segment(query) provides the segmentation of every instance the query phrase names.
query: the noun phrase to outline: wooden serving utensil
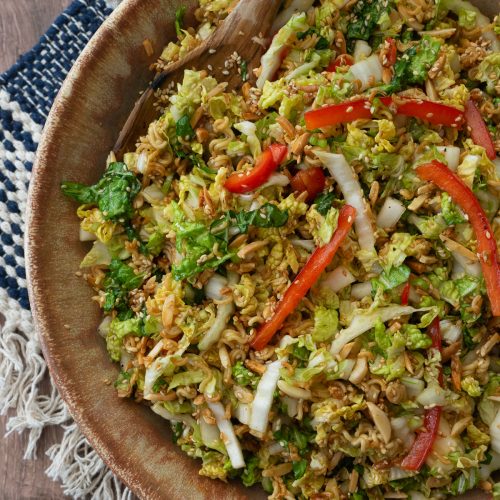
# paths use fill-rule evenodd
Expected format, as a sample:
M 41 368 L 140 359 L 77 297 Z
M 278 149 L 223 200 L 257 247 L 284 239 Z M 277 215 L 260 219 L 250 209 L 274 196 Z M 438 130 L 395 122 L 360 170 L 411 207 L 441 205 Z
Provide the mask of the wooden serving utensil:
M 236 54 L 246 63 L 248 78 L 253 79 L 253 69 L 259 66 L 262 53 L 264 49 L 261 45 L 252 40 L 256 36 L 266 36 L 278 11 L 282 0 L 240 0 L 236 6 L 213 34 L 197 47 L 190 52 L 182 59 L 171 64 L 162 72 L 158 74 L 138 100 L 123 127 L 113 150 L 117 158 L 121 159 L 124 153 L 135 149 L 135 144 L 139 137 L 145 134 L 150 123 L 156 119 L 159 111 L 154 108 L 154 94 L 156 90 L 171 82 L 178 82 L 182 80 L 185 69 L 205 70 L 220 82 L 227 82 L 229 90 L 240 88 L 243 82 L 236 65 L 229 69 L 224 65 Z

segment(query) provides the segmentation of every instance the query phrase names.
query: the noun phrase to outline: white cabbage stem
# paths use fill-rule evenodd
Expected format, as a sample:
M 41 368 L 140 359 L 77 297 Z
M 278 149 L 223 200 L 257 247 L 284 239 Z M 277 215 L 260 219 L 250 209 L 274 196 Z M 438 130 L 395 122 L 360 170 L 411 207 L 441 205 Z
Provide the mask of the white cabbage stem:
M 392 481 L 402 479 L 413 476 L 414 474 L 413 472 L 404 470 L 399 467 L 392 467 L 389 471 L 389 480 Z M 411 500 L 411 497 L 407 497 L 410 499 Z M 412 441 L 413 443 L 413 438 Z
M 356 209 L 356 213 L 354 225 L 358 240 L 361 249 L 372 255 L 376 256 L 375 243 L 375 236 L 372 221 L 369 215 L 369 210 L 356 174 L 343 155 L 339 154 L 328 153 L 320 150 L 315 150 L 316 155 L 328 170 L 330 174 L 338 184 L 347 204 L 351 205 Z
M 395 418 L 391 418 L 391 425 L 394 437 L 401 439 L 406 448 L 410 448 L 410 447 L 414 440 L 414 433 L 410 429 L 406 417 L 399 417 Z
M 280 371 L 282 364 L 282 360 L 277 360 L 267 365 L 266 370 L 262 376 L 257 387 L 252 405 L 251 417 L 249 427 L 254 431 L 263 434 L 268 426 L 269 414 L 272 404 L 274 395 L 280 376 Z
M 280 173 L 273 173 L 269 178 L 261 187 L 261 189 L 272 186 L 278 186 L 282 187 L 286 186 L 291 183 L 290 182 L 289 178 L 285 175 Z
M 316 68 L 316 66 L 320 63 L 321 59 L 319 55 L 314 52 L 309 62 L 303 64 L 294 69 L 292 72 L 285 76 L 285 81 L 289 82 L 299 76 L 308 74 L 311 71 Z
M 371 46 L 365 41 L 361 40 L 357 40 L 355 44 L 354 50 L 353 54 L 355 62 L 358 62 L 363 60 L 367 58 L 371 54 L 372 50 Z
M 235 411 L 235 415 L 238 420 L 243 424 L 249 425 L 248 424 L 250 423 L 251 411 L 251 404 L 247 403 L 243 403 L 239 402 L 236 407 Z
M 218 274 L 214 274 L 207 282 L 204 288 L 205 294 L 208 299 L 221 301 L 225 298 L 221 291 L 228 286 L 228 279 Z
M 180 422 L 185 424 L 192 428 L 194 428 L 196 424 L 194 418 L 187 414 L 176 414 L 172 413 L 165 408 L 162 403 L 158 402 L 153 404 L 151 408 L 154 412 L 162 417 L 167 420 L 174 422 Z
M 80 227 L 79 234 L 79 240 L 82 242 L 90 241 L 94 241 L 97 240 L 97 236 L 96 235 L 81 228 Z
M 437 146 L 436 149 L 444 155 L 446 163 L 451 170 L 456 171 L 459 164 L 460 154 L 460 148 L 456 146 Z
M 496 415 L 493 421 L 490 425 L 491 447 L 495 452 L 500 453 L 500 410 L 498 410 Z
M 427 387 L 417 396 L 416 401 L 424 407 L 443 406 L 446 404 L 446 397 L 445 391 L 438 385 L 434 384 Z
M 372 287 L 371 282 L 365 282 L 361 283 L 357 283 L 351 286 L 351 297 L 355 299 L 356 300 L 362 300 L 363 298 L 371 296 Z
M 454 279 L 460 277 L 460 275 L 464 273 L 476 277 L 481 277 L 482 271 L 480 263 L 476 261 L 474 262 L 468 259 L 468 258 L 456 251 L 452 251 L 452 256 L 454 260 L 455 265 L 453 269 Z
M 234 301 L 223 303 L 218 305 L 215 321 L 207 332 L 203 336 L 198 345 L 199 351 L 205 351 L 209 349 L 218 342 L 222 333 L 226 327 L 231 317 L 235 310 Z M 211 298 L 217 300 L 223 300 L 225 296 L 221 293 L 223 288 L 227 287 L 231 283 L 223 277 L 216 274 L 208 281 L 205 287 L 206 294 Z
M 420 379 L 409 377 L 402 377 L 401 381 L 405 387 L 409 399 L 413 399 L 422 393 L 425 387 L 425 382 Z
M 460 325 L 449 320 L 441 320 L 439 324 L 440 324 L 440 331 L 443 339 L 446 343 L 451 344 L 460 340 L 462 336 L 462 329 Z
M 403 203 L 400 201 L 391 197 L 387 197 L 384 202 L 377 217 L 377 227 L 384 229 L 393 228 L 397 223 L 400 219 L 406 209 Z
M 234 469 L 245 468 L 245 463 L 241 446 L 235 432 L 232 424 L 230 420 L 226 418 L 224 406 L 219 402 L 207 402 L 207 404 L 215 418 L 218 427 L 232 466 Z
M 152 205 L 161 203 L 164 200 L 165 196 L 164 194 L 158 186 L 153 183 L 145 188 L 142 192 L 142 194 L 145 200 Z
M 324 279 L 321 281 L 321 285 L 327 287 L 335 293 L 341 290 L 355 281 L 354 276 L 350 272 L 350 271 L 343 266 L 338 266 L 336 269 L 326 274 Z
M 136 165 L 136 168 L 139 173 L 143 174 L 146 172 L 148 164 L 148 156 L 146 152 L 143 152 L 139 154 Z
M 306 31 L 309 27 L 305 13 L 300 14 L 294 14 L 278 32 L 274 37 L 269 48 L 261 59 L 261 73 L 257 81 L 257 88 L 262 89 L 267 81 L 271 80 L 279 69 L 281 65 L 282 59 L 281 55 L 291 37 L 297 33 Z
M 221 441 L 219 427 L 218 429 L 217 425 L 207 423 L 202 417 L 199 422 L 201 437 L 204 445 L 208 447 L 212 448 L 216 447 L 219 442 Z
M 256 126 L 253 122 L 248 121 L 244 121 L 234 125 L 234 128 L 246 136 L 249 147 L 253 157 L 257 158 L 262 152 L 260 141 L 256 135 L 257 131 Z
M 105 316 L 101 322 L 98 327 L 98 334 L 104 338 L 107 336 L 112 319 L 111 316 Z
M 354 78 L 361 82 L 361 90 L 365 90 L 370 86 L 382 81 L 383 68 L 376 53 L 367 58 L 358 62 L 351 66 L 350 71 Z

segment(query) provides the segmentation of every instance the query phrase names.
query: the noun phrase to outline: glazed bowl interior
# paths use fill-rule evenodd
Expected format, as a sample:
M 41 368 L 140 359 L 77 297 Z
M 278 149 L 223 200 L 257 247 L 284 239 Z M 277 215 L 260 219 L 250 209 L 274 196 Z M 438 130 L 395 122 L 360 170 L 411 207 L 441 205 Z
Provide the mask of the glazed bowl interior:
M 153 0 L 130 0 L 123 3 L 95 36 L 70 73 L 50 114 L 40 148 L 31 186 L 26 249 L 29 263 L 30 295 L 35 320 L 52 376 L 75 419 L 96 450 L 119 477 L 142 498 L 207 499 L 222 495 L 226 498 L 246 498 L 249 492 L 237 484 L 227 484 L 198 476 L 199 463 L 187 456 L 172 442 L 168 423 L 143 405 L 117 398 L 112 382 L 117 378 L 118 366 L 110 363 L 104 343 L 95 332 L 100 320 L 100 311 L 93 300 L 90 288 L 74 274 L 89 246 L 79 242 L 75 205 L 60 194 L 60 184 L 64 179 L 93 184 L 102 174 L 106 158 L 124 121 L 140 91 L 144 89 L 151 77 L 148 67 L 158 56 L 163 46 L 175 37 L 174 24 L 175 11 L 183 3 L 193 10 L 195 1 Z M 147 38 L 152 41 L 155 51 L 153 57 L 147 57 L 142 42 Z
M 197 499 L 220 497 L 226 499 L 266 497 L 260 489 L 248 490 L 235 483 L 226 484 L 198 476 L 199 463 L 188 457 L 172 443 L 168 423 L 143 406 L 128 400 L 119 399 L 111 382 L 116 379 L 118 367 L 109 361 L 104 342 L 96 333 L 101 314 L 92 298 L 92 292 L 85 282 L 74 274 L 89 246 L 80 242 L 74 203 L 61 196 L 60 185 L 64 179 L 93 184 L 102 173 L 107 155 L 138 95 L 146 86 L 151 77 L 148 67 L 156 58 L 165 44 L 175 36 L 174 23 L 175 11 L 181 4 L 189 7 L 188 20 L 192 16 L 195 0 L 126 0 L 100 29 L 82 55 L 69 75 L 48 118 L 31 184 L 26 242 L 31 303 L 37 328 L 52 376 L 75 419 L 96 450 L 117 475 L 142 498 Z M 486 0 L 473 2 L 491 16 L 499 12 L 499 1 Z M 152 57 L 147 56 L 142 44 L 146 38 L 152 41 L 155 52 Z

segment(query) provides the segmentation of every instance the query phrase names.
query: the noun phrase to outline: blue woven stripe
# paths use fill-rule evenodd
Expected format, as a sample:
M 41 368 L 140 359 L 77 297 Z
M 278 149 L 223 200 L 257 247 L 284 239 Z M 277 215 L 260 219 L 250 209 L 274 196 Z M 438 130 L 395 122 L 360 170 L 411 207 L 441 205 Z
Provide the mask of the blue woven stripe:
M 0 84 L 21 104 L 21 109 L 29 114 L 36 123 L 43 125 L 58 91 L 71 67 L 89 40 L 111 11 L 102 0 L 77 0 L 61 15 L 57 19 L 35 47 L 19 59 L 17 63 L 0 77 Z
M 36 124 L 43 126 L 56 95 L 68 72 L 89 40 L 111 11 L 102 0 L 76 0 L 54 23 L 33 49 L 21 57 L 16 64 L 0 76 L 0 91 L 5 91 L 10 95 L 8 103 L 0 102 L 0 288 L 5 289 L 10 297 L 15 300 L 25 309 L 29 309 L 28 293 L 26 288 L 23 245 L 24 213 L 26 198 L 30 175 L 33 165 L 33 155 L 37 147 L 37 138 L 31 134 L 35 127 L 30 119 Z M 14 102 L 29 118 L 19 116 L 19 111 L 12 111 Z

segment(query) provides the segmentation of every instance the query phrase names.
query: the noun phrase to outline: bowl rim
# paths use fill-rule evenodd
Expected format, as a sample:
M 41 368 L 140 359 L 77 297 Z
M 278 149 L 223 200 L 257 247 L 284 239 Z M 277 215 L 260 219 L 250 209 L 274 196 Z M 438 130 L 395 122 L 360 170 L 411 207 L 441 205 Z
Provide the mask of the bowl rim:
M 50 329 L 46 319 L 40 310 L 43 299 L 43 290 L 37 284 L 37 255 L 31 239 L 26 236 L 32 234 L 35 222 L 34 207 L 38 206 L 42 195 L 37 182 L 50 167 L 49 157 L 64 126 L 60 118 L 67 105 L 65 97 L 71 94 L 72 85 L 79 77 L 87 62 L 93 58 L 93 53 L 99 51 L 114 39 L 116 29 L 127 22 L 130 10 L 140 8 L 141 0 L 122 0 L 96 31 L 83 50 L 66 76 L 47 117 L 37 151 L 28 190 L 25 231 L 24 249 L 29 300 L 36 335 L 40 342 L 44 358 L 47 364 L 51 378 L 78 427 L 108 468 L 132 491 L 141 498 L 148 498 L 148 490 L 141 481 L 135 481 L 129 469 L 118 461 L 114 461 L 105 440 L 98 427 L 88 422 L 82 412 L 78 411 L 78 402 L 66 377 L 60 360 L 52 346 L 46 342 Z
M 33 230 L 35 221 L 34 208 L 39 205 L 42 192 L 38 187 L 38 181 L 49 167 L 49 159 L 58 137 L 64 126 L 61 117 L 67 105 L 64 97 L 70 95 L 74 81 L 78 80 L 87 62 L 93 58 L 93 53 L 113 42 L 114 31 L 127 21 L 130 11 L 139 7 L 142 0 L 123 0 L 103 22 L 93 35 L 66 76 L 47 117 L 37 151 L 28 190 L 24 248 L 29 300 L 36 335 L 41 345 L 42 351 L 52 379 L 71 416 L 92 447 L 110 470 L 134 493 L 143 499 L 148 496 L 147 490 L 141 482 L 134 480 L 128 468 L 113 460 L 112 454 L 107 452 L 106 442 L 97 428 L 86 420 L 82 412 L 78 411 L 78 399 L 73 397 L 69 381 L 64 375 L 64 369 L 55 351 L 46 341 L 50 329 L 44 316 L 40 310 L 43 298 L 41 287 L 37 286 L 37 255 L 30 238 L 25 236 L 35 233 Z

